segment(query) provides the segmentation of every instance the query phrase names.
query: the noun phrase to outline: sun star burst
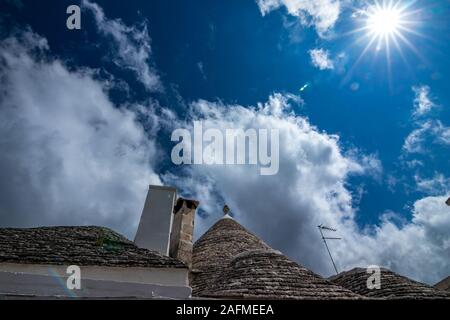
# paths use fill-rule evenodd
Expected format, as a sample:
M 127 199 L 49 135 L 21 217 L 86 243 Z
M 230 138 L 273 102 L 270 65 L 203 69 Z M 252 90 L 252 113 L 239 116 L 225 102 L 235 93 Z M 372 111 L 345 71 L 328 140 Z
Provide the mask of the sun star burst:
M 361 9 L 356 9 L 353 15 L 359 27 L 349 32 L 348 34 L 360 33 L 362 35 L 357 38 L 353 44 L 358 44 L 366 42 L 360 54 L 351 67 L 344 78 L 343 83 L 347 82 L 351 77 L 352 72 L 366 54 L 374 50 L 376 56 L 378 56 L 378 52 L 384 48 L 389 81 L 390 82 L 391 75 L 392 47 L 396 49 L 403 61 L 407 64 L 406 58 L 403 53 L 402 46 L 407 47 L 423 60 L 420 52 L 408 38 L 412 35 L 424 37 L 416 28 L 419 22 L 415 18 L 420 15 L 421 8 L 412 9 L 417 1 L 413 0 L 374 0 Z
M 400 9 L 393 7 L 382 7 L 375 5 L 370 8 L 367 14 L 367 20 L 366 25 L 369 33 L 373 36 L 380 37 L 391 36 L 398 32 L 401 28 L 404 22 L 402 19 L 402 12 Z

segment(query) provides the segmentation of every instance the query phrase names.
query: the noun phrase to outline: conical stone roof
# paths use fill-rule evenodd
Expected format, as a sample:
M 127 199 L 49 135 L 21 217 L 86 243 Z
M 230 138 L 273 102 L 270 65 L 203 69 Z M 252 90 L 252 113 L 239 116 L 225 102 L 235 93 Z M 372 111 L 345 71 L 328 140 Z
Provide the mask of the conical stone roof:
M 439 299 L 450 298 L 450 293 L 442 291 L 422 283 L 415 281 L 384 268 L 381 268 L 380 289 L 369 289 L 367 285 L 367 281 L 370 275 L 364 268 L 355 268 L 349 271 L 343 272 L 336 276 L 328 278 L 334 283 L 361 295 L 372 298 L 397 299 Z
M 334 284 L 292 261 L 279 252 L 272 249 L 260 239 L 231 218 L 223 218 L 214 225 L 194 244 L 193 253 L 193 262 L 191 284 L 194 296 L 202 297 L 223 298 L 274 299 L 354 299 L 361 297 L 346 289 Z
M 444 279 L 443 279 L 434 285 L 434 286 L 436 289 L 450 292 L 450 276 L 449 276 Z
M 202 270 L 210 268 L 212 266 L 223 266 L 228 263 L 238 254 L 252 250 L 271 250 L 271 248 L 255 235 L 249 232 L 242 226 L 233 219 L 225 216 L 212 226 L 202 237 L 198 239 L 194 245 L 193 256 L 193 268 Z

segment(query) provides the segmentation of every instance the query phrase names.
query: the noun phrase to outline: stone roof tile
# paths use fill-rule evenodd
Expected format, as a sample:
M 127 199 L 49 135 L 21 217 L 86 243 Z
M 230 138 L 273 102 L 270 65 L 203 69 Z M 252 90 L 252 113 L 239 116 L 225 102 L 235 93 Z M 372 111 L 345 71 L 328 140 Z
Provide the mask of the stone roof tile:
M 440 290 L 449 291 L 450 293 L 450 276 L 449 276 L 444 279 L 443 279 L 434 285 L 434 287 Z
M 126 267 L 171 268 L 181 268 L 186 267 L 183 263 L 175 259 L 162 255 L 157 252 L 138 247 L 132 242 L 121 235 L 107 228 L 91 226 L 76 226 L 74 227 L 50 227 L 28 228 L 0 228 L 0 262 L 32 264 L 69 264 L 99 266 Z
M 342 272 L 338 275 L 329 278 L 329 280 L 336 284 L 341 286 L 361 295 L 372 298 L 397 299 L 437 299 L 450 298 L 450 293 L 438 290 L 437 289 L 422 283 L 415 281 L 384 268 L 381 268 L 381 276 L 380 289 L 369 289 L 367 286 L 367 282 L 369 275 L 364 268 L 355 268 L 350 271 Z

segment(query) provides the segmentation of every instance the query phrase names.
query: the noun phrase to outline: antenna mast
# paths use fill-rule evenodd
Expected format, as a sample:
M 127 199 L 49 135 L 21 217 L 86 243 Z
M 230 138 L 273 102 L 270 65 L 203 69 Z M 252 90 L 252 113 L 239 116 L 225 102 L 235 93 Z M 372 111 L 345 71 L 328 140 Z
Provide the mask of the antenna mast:
M 330 251 L 326 240 L 328 239 L 331 240 L 339 240 L 342 238 L 332 237 L 325 237 L 322 230 L 326 230 L 334 232 L 338 231 L 337 230 L 332 228 L 321 225 L 318 225 L 318 228 L 320 232 L 322 240 L 323 240 L 328 253 L 332 263 L 335 270 L 336 274 L 338 274 L 338 271 L 332 256 Z

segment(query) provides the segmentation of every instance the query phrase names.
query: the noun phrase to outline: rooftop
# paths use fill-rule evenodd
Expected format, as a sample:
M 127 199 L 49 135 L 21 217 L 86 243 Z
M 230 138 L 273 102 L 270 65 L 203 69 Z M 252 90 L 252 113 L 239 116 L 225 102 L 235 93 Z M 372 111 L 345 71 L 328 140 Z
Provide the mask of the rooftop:
M 450 291 L 450 276 L 449 276 L 444 279 L 443 279 L 434 285 L 434 287 L 440 290 L 449 291 Z
M 221 219 L 206 232 L 194 245 L 193 254 L 192 287 L 194 296 L 222 298 L 277 299 L 356 299 L 362 297 L 346 289 L 334 284 L 292 261 L 279 252 L 274 250 L 231 218 Z
M 366 283 L 369 275 L 364 268 L 355 268 L 349 271 L 343 272 L 338 275 L 328 278 L 334 283 L 361 295 L 372 298 L 403 299 L 423 299 L 450 298 L 450 294 L 444 291 L 437 290 L 437 289 L 422 283 L 415 281 L 384 268 L 381 269 L 381 285 L 380 289 L 368 289 Z
M 162 255 L 157 252 L 137 247 L 135 244 L 116 232 L 108 228 L 92 226 L 75 227 L 50 227 L 28 228 L 0 228 L 0 262 L 28 264 L 54 264 L 58 265 L 69 264 L 96 266 L 127 267 L 166 268 L 187 268 L 184 264 L 175 259 Z

